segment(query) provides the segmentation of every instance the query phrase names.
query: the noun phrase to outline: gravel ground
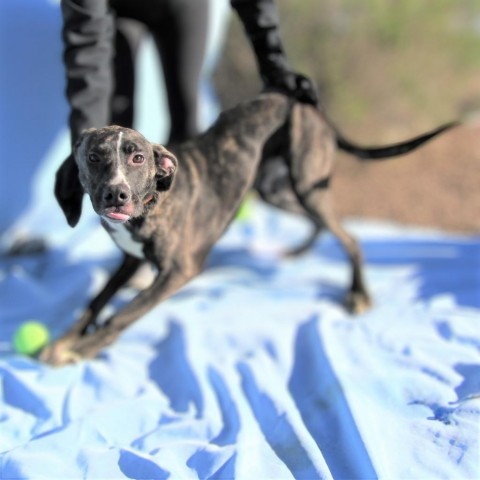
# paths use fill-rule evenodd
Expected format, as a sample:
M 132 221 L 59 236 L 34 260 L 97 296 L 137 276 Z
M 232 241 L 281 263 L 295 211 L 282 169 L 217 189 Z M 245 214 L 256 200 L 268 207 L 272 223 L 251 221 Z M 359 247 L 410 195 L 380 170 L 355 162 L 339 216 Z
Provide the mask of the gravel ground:
M 456 232 L 475 234 L 480 234 L 480 121 L 459 127 L 432 141 L 424 147 L 408 155 L 384 162 L 361 162 L 339 152 L 336 174 L 333 183 L 334 196 L 338 212 L 342 216 L 363 217 L 388 220 L 405 224 L 446 230 Z

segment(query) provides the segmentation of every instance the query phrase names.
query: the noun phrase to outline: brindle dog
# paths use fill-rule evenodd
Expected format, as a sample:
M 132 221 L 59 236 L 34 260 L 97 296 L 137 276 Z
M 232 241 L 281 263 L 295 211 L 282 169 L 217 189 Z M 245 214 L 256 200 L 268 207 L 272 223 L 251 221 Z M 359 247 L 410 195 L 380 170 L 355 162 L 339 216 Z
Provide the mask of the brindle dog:
M 346 301 L 348 307 L 354 314 L 367 310 L 371 302 L 362 274 L 362 256 L 357 241 L 343 229 L 333 212 L 329 184 L 333 169 L 335 149 L 339 147 L 363 158 L 381 158 L 398 155 L 412 150 L 453 125 L 449 124 L 412 140 L 388 147 L 368 149 L 357 147 L 338 135 L 320 111 L 312 106 L 296 102 L 280 93 L 271 92 L 262 94 L 223 113 L 210 129 L 192 140 L 169 148 L 150 143 L 139 132 L 116 126 L 86 130 L 73 148 L 78 174 L 65 180 L 64 170 L 73 167 L 65 163 L 57 173 L 56 195 L 70 225 L 75 226 L 80 218 L 83 193 L 87 193 L 103 225 L 126 255 L 123 262 L 100 293 L 93 299 L 81 317 L 66 334 L 43 351 L 40 358 L 54 366 L 96 356 L 102 348 L 112 343 L 124 329 L 199 273 L 210 250 L 231 222 L 246 192 L 255 186 L 264 200 L 278 207 L 302 213 L 312 220 L 317 231 L 328 228 L 344 246 L 352 265 L 352 278 Z M 144 260 L 151 262 L 158 272 L 151 286 L 140 292 L 131 302 L 100 325 L 96 318 L 112 297 L 133 275 Z

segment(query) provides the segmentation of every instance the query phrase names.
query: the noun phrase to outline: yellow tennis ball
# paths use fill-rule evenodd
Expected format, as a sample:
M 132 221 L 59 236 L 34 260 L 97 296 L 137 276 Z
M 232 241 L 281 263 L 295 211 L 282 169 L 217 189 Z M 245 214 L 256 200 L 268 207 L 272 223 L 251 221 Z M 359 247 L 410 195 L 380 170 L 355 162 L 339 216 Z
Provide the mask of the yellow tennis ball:
M 31 320 L 33 321 L 25 321 L 16 331 L 13 338 L 13 343 L 15 351 L 21 354 L 32 356 L 36 355 L 49 341 L 50 335 L 46 326 L 40 322 Z
M 240 205 L 235 216 L 236 220 L 241 221 L 248 221 L 252 219 L 253 215 L 253 206 L 250 198 L 246 197 Z

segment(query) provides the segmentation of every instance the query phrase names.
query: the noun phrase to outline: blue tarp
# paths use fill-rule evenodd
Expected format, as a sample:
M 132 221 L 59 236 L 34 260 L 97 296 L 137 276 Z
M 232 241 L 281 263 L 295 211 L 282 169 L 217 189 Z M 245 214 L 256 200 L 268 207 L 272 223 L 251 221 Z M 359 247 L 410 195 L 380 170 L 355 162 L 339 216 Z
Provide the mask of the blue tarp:
M 333 237 L 325 235 L 306 256 L 284 260 L 274 253 L 297 242 L 309 228 L 300 221 L 256 204 L 251 221 L 235 223 L 211 254 L 205 271 L 170 299 L 162 303 L 126 331 L 100 358 L 56 370 L 6 350 L 0 358 L 0 478 L 338 478 L 478 478 L 480 419 L 480 241 L 410 230 L 383 224 L 349 223 L 361 240 L 367 262 L 367 276 L 376 307 L 353 319 L 340 304 L 348 283 L 349 265 Z M 108 237 L 98 230 L 68 246 L 36 255 L 2 259 L 0 338 L 4 345 L 21 321 L 31 318 L 42 319 L 56 336 L 66 329 L 93 290 L 97 289 L 118 259 Z M 123 294 L 120 304 L 132 296 L 132 289 Z M 94 239 L 95 257 L 88 253 Z

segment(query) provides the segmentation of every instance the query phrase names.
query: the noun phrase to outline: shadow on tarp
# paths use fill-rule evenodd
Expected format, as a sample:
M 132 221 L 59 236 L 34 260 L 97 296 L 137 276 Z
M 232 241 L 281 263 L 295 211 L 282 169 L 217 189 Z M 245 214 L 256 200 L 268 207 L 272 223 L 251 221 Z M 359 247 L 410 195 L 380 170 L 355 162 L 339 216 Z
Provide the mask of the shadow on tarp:
M 418 290 L 418 299 L 428 300 L 437 295 L 448 293 L 454 297 L 458 305 L 469 307 L 480 308 L 480 239 L 474 237 L 470 240 L 458 241 L 443 239 L 402 239 L 385 237 L 387 238 L 361 239 L 361 246 L 367 266 L 407 266 L 414 267 L 411 275 L 420 280 Z M 314 247 L 314 252 L 333 261 L 346 261 L 346 256 L 340 245 L 330 234 L 321 239 Z
M 257 382 L 251 367 L 245 362 L 239 362 L 237 366 L 238 372 L 241 378 L 241 385 L 249 404 L 263 434 L 272 449 L 292 473 L 296 479 L 305 479 L 320 478 L 317 470 L 301 440 L 295 431 L 290 419 L 276 404 L 275 400 L 268 395 Z
M 186 346 L 183 329 L 179 322 L 170 320 L 168 332 L 164 339 L 155 346 L 157 354 L 155 358 L 148 368 L 150 378 L 170 400 L 170 407 L 177 412 L 185 413 L 189 411 L 191 405 L 195 406 L 196 418 L 202 418 L 204 411 L 204 400 L 196 377 L 187 357 Z
M 271 278 L 278 272 L 280 259 L 276 258 L 266 258 L 254 253 L 252 250 L 246 247 L 227 247 L 219 246 L 212 249 L 205 264 L 205 269 L 209 269 L 217 267 L 225 267 L 229 266 L 240 267 L 249 271 L 266 279 Z
M 480 308 L 480 241 L 476 239 L 462 241 L 421 239 L 394 239 L 389 237 L 382 239 L 362 239 L 361 246 L 367 266 L 407 266 L 414 267 L 411 275 L 419 279 L 418 299 L 427 300 L 439 294 L 449 293 L 455 298 L 458 305 L 476 308 Z M 274 277 L 281 265 L 281 259 L 263 258 L 246 248 L 214 248 L 208 259 L 206 269 L 221 266 L 232 266 L 244 268 L 265 279 Z M 348 261 L 345 252 L 333 236 L 324 234 L 315 244 L 310 254 L 324 257 L 330 261 Z M 319 284 L 322 297 L 327 297 L 336 302 L 345 295 L 336 286 Z
M 294 364 L 289 382 L 289 389 L 301 415 L 306 427 L 319 447 L 334 478 L 365 479 L 378 478 L 360 434 L 341 385 L 335 374 L 325 350 L 322 340 L 319 335 L 319 319 L 315 315 L 309 320 L 299 327 L 296 335 Z
M 238 437 L 241 427 L 240 416 L 234 400 L 227 385 L 219 372 L 212 367 L 208 367 L 208 376 L 209 384 L 215 394 L 221 414 L 222 420 L 222 428 L 218 434 L 210 440 L 210 444 L 227 449 L 227 456 L 226 454 L 220 463 L 218 460 L 218 449 L 214 449 L 210 450 L 206 449 L 198 451 L 191 456 L 187 463 L 188 466 L 196 471 L 199 478 L 235 478 L 235 468 L 237 455 L 236 449 L 230 447 L 237 443 Z

